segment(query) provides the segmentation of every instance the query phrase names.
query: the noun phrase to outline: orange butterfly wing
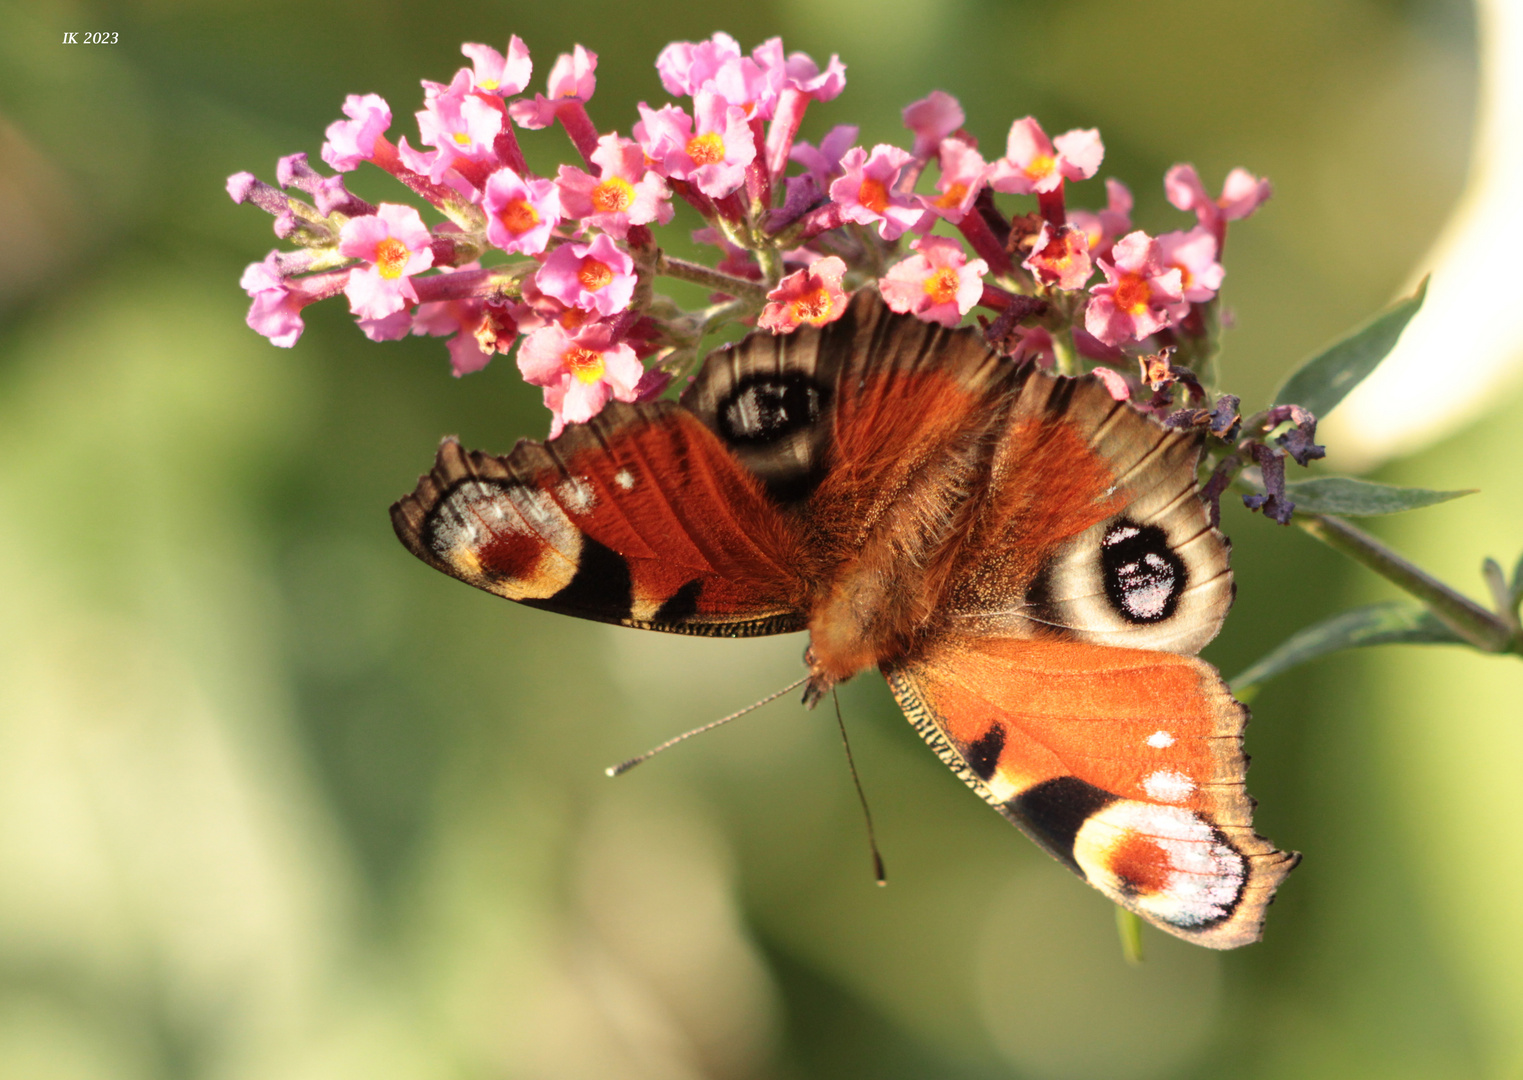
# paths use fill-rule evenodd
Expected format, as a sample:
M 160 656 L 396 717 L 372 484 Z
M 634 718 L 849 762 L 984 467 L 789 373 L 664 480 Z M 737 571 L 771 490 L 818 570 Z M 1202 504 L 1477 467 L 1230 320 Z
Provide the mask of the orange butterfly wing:
M 610 406 L 588 424 L 574 425 L 547 445 L 525 440 L 506 458 L 465 451 L 453 439 L 442 443 L 433 472 L 421 478 L 417 490 L 392 507 L 393 524 L 404 544 L 425 562 L 474 586 L 529 605 L 594 620 L 680 633 L 739 636 L 787 632 L 804 627 L 804 573 L 810 561 L 798 532 L 778 514 L 758 483 L 690 413 L 669 403 Z
M 1116 902 L 1177 935 L 1209 947 L 1231 948 L 1259 939 L 1266 904 L 1300 856 L 1277 851 L 1253 831 L 1240 736 L 1247 716 L 1208 663 L 1168 653 L 1064 642 L 982 637 L 944 639 L 912 662 L 885 672 L 897 699 L 916 728 L 965 782 L 1034 840 Z

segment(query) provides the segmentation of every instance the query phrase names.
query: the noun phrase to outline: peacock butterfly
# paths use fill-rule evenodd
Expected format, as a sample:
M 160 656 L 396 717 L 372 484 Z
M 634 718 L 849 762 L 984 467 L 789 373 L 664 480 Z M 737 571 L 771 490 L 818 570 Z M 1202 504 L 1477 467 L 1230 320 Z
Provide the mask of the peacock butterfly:
M 531 606 L 600 621 L 677 633 L 738 637 L 809 630 L 807 704 L 863 669 L 878 666 L 915 729 L 970 788 L 1051 854 L 1111 899 L 1174 935 L 1208 947 L 1231 948 L 1257 940 L 1274 889 L 1299 860 L 1254 833 L 1241 744 L 1247 712 L 1197 652 L 1216 635 L 1234 595 L 1226 541 L 1196 493 L 1200 435 L 1166 427 L 1111 396 L 1097 379 L 1057 377 L 992 353 L 974 329 L 952 330 L 889 312 L 872 290 L 862 290 L 837 322 L 778 337 L 760 333 L 710 357 L 679 402 L 617 403 L 545 444 L 524 440 L 505 458 L 467 451 L 449 438 L 415 491 L 391 507 L 397 535 L 419 559 L 472 585 Z

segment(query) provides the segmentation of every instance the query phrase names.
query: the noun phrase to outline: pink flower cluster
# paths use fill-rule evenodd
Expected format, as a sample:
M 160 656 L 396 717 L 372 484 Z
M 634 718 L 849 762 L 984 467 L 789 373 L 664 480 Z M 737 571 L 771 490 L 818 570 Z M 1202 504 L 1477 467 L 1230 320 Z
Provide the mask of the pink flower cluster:
M 416 145 L 389 139 L 392 110 L 377 94 L 350 95 L 322 145 L 321 159 L 339 175 L 367 162 L 384 170 L 444 219 L 431 228 L 408 202 L 369 204 L 295 154 L 279 161 L 276 188 L 242 172 L 228 180 L 229 195 L 272 213 L 277 236 L 297 249 L 274 252 L 244 272 L 251 327 L 284 347 L 300 338 L 304 306 L 343 293 L 363 332 L 378 341 L 418 334 L 447 337 L 454 373 L 461 376 L 516 348 L 519 369 L 552 410 L 552 430 L 591 418 L 608 401 L 654 397 L 698 359 L 704 338 L 728 323 L 745 321 L 780 334 L 840 317 L 848 291 L 873 282 L 892 309 L 953 327 L 982 305 L 990 342 L 1014 356 L 1077 370 L 1078 357 L 1113 366 L 1125 357 L 1205 339 L 1215 322 L 1202 314 L 1221 285 L 1226 222 L 1249 215 L 1269 194 L 1269 184 L 1235 169 L 1220 198 L 1210 198 L 1192 166 L 1174 166 L 1164 184 L 1171 204 L 1196 215 L 1196 227 L 1153 236 L 1131 227 L 1132 195 L 1118 180 L 1107 180 L 1104 210 L 1068 210 L 1066 186 L 1095 177 L 1105 152 L 1097 130 L 1074 130 L 1050 138 L 1031 116 L 1013 122 L 1001 158 L 985 160 L 956 99 L 938 90 L 903 110 L 912 146 L 857 146 L 857 127 L 837 125 L 815 145 L 796 138 L 808 106 L 833 99 L 845 88 L 845 68 L 835 56 L 823 67 L 773 38 L 747 53 L 720 32 L 707 41 L 668 44 L 655 61 L 662 85 L 677 101 L 640 106 L 628 132 L 598 130 L 586 108 L 596 89 L 597 55 L 579 46 L 553 63 L 543 94 L 525 95 L 533 70 L 528 48 L 515 35 L 503 53 L 481 43 L 461 46 L 469 61 L 447 84 L 424 81 Z M 652 229 L 672 223 L 678 200 L 703 221 L 693 237 L 717 251 L 710 265 L 663 252 Z M 559 126 L 577 155 L 544 178 L 528 169 L 517 134 Z M 709 293 L 709 305 L 686 312 L 654 289 L 660 276 L 695 282 Z M 995 195 L 1034 199 L 1032 212 L 1001 209 Z

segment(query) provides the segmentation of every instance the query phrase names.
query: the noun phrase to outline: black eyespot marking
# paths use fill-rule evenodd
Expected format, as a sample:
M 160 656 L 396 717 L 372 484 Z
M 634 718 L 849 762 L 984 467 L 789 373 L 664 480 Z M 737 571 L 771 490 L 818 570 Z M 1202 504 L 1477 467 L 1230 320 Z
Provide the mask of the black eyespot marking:
M 660 625 L 684 621 L 697 614 L 697 601 L 702 589 L 703 581 L 699 578 L 695 578 L 685 583 L 659 607 L 652 619 L 655 624 Z
M 523 599 L 525 605 L 602 620 L 628 618 L 633 605 L 633 588 L 629 566 L 625 558 L 591 537 L 583 535 L 580 559 L 575 572 L 569 583 L 547 599 Z
M 1081 875 L 1085 876 L 1075 861 L 1073 851 L 1077 832 L 1089 817 L 1117 800 L 1116 796 L 1073 776 L 1060 776 L 1041 782 L 1014 797 L 1005 804 L 1010 816 L 1034 839 L 1054 855 Z
M 1138 524 L 1127 519 L 1122 519 L 1108 528 L 1101 543 L 1100 553 L 1104 585 L 1107 596 L 1117 612 L 1130 621 L 1140 623 L 1157 623 L 1173 615 L 1186 586 L 1187 570 L 1182 560 L 1169 546 L 1166 534 L 1159 526 Z
M 802 372 L 752 374 L 739 381 L 719 404 L 716 418 L 719 435 L 732 445 L 754 446 L 774 443 L 817 422 L 825 405 L 825 390 Z
M 964 756 L 973 772 L 982 780 L 987 781 L 993 776 L 1006 740 L 1006 731 L 996 722 L 975 742 L 969 745 L 964 752 Z

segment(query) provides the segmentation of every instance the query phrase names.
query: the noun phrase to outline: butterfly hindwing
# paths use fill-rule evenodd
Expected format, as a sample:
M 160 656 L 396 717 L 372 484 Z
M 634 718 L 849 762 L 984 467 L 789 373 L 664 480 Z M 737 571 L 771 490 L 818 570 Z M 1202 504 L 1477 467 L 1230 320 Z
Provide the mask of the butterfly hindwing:
M 993 464 L 984 509 L 958 556 L 964 571 L 955 580 L 950 601 L 964 631 L 976 627 L 990 633 L 1046 634 L 1095 643 L 1194 654 L 1215 636 L 1230 606 L 1233 591 L 1226 538 L 1211 525 L 1195 480 L 1201 442 L 1196 434 L 1168 428 L 1112 397 L 1096 379 L 1060 379 L 1038 373 L 1025 382 Z
M 780 516 L 759 485 L 691 414 L 669 403 L 612 405 L 587 424 L 569 426 L 560 437 L 545 444 L 525 441 L 504 458 L 464 450 L 453 439 L 442 443 L 434 469 L 391 511 L 398 536 L 420 559 L 475 586 L 533 606 L 590 619 L 664 631 L 721 636 L 745 636 L 792 631 L 803 627 L 801 573 L 809 561 L 794 528 Z
M 1171 933 L 1209 947 L 1232 948 L 1258 939 L 1266 904 L 1300 856 L 1280 852 L 1253 831 L 1241 739 L 1247 712 L 1230 694 L 1210 664 L 1171 653 L 1055 641 L 971 636 L 944 640 L 912 662 L 886 672 L 892 690 L 919 732 L 966 783 L 1037 842 L 1112 899 Z

